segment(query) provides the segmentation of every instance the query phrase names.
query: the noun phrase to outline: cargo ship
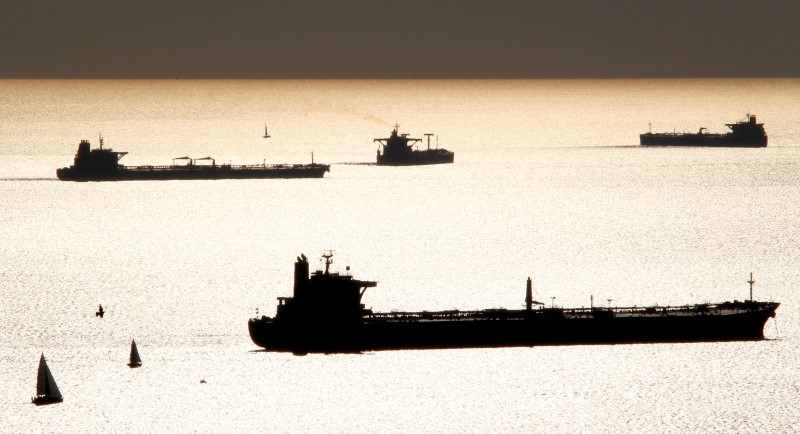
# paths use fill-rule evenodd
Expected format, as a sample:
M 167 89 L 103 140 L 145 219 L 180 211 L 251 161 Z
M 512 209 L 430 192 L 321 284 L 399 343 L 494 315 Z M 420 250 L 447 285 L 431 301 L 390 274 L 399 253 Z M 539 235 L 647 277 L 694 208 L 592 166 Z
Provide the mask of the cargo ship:
M 705 127 L 701 127 L 697 133 L 655 133 L 649 132 L 640 135 L 640 145 L 645 146 L 687 146 L 710 147 L 767 147 L 768 139 L 763 123 L 758 123 L 755 115 L 748 114 L 745 120 L 726 125 L 731 131 L 727 133 L 709 133 Z
M 248 320 L 249 335 L 255 344 L 269 351 L 280 351 L 304 354 L 311 352 L 334 353 L 386 350 L 510 347 L 521 346 L 725 341 L 759 340 L 764 338 L 763 329 L 767 320 L 773 316 L 780 303 L 753 301 L 752 294 L 754 280 L 750 275 L 750 300 L 710 304 L 706 303 L 680 306 L 564 308 L 546 305 L 533 299 L 531 278 L 527 283 L 524 309 L 490 309 L 471 311 L 460 310 L 380 313 L 366 308 L 362 301 L 366 289 L 377 286 L 377 282 L 357 280 L 350 275 L 331 272 L 332 255 L 331 251 L 324 253 L 325 268 L 310 274 L 308 260 L 303 254 L 298 257 L 294 269 L 294 292 L 292 297 L 279 297 L 275 317 L 260 316 Z
M 329 165 L 313 163 L 313 153 L 311 164 L 265 164 L 245 165 L 219 164 L 211 157 L 197 158 L 183 157 L 175 158 L 172 165 L 152 166 L 124 166 L 118 162 L 128 152 L 120 152 L 107 148 L 103 148 L 103 140 L 101 136 L 99 148 L 92 149 L 88 140 L 81 140 L 74 158 L 74 164 L 69 167 L 59 168 L 56 172 L 58 179 L 66 181 L 115 181 L 138 180 L 204 180 L 237 179 L 288 178 L 322 178 L 330 169 Z
M 454 163 L 454 152 L 439 148 L 430 149 L 430 138 L 433 134 L 424 134 L 427 138 L 427 149 L 421 150 L 414 149 L 414 145 L 423 141 L 419 138 L 411 138 L 406 134 L 398 134 L 399 125 L 396 125 L 389 138 L 377 138 L 373 141 L 380 143 L 383 149 L 378 149 L 377 154 L 377 164 L 389 166 L 442 164 Z

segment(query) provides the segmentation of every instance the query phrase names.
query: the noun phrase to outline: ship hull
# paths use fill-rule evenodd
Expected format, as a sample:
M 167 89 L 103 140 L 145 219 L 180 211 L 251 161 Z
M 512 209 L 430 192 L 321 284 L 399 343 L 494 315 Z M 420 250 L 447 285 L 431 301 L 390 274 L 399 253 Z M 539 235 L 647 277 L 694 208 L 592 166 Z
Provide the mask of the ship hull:
M 482 314 L 481 318 L 425 320 L 418 314 L 412 319 L 382 314 L 377 318 L 366 318 L 361 324 L 338 327 L 334 325 L 298 328 L 276 323 L 268 318 L 254 319 L 249 322 L 250 336 L 255 344 L 269 350 L 300 353 L 315 352 L 346 352 L 380 350 L 469 348 L 478 348 L 555 345 L 609 344 L 735 341 L 759 340 L 764 338 L 763 329 L 767 320 L 775 315 L 777 302 L 755 310 L 743 309 L 727 313 L 690 313 L 682 312 L 635 313 L 623 316 L 580 314 L 561 315 L 558 311 L 503 311 L 502 315 Z
M 388 166 L 406 166 L 419 165 L 448 164 L 454 162 L 454 153 L 450 152 L 436 152 L 416 151 L 412 153 L 403 155 L 377 154 L 377 165 Z
M 43 395 L 32 398 L 32 403 L 37 406 L 42 405 L 46 405 L 59 403 L 63 402 L 63 398 Z
M 57 169 L 57 178 L 66 181 L 132 181 L 155 180 L 207 180 L 240 179 L 321 178 L 329 171 L 329 165 L 318 164 L 311 165 L 294 165 L 239 168 L 227 166 L 196 166 L 189 168 L 180 167 L 176 168 L 141 167 L 131 168 L 122 167 L 114 170 L 104 171 L 76 171 L 73 167 Z
M 656 134 L 646 133 L 640 135 L 640 144 L 643 146 L 677 146 L 700 147 L 731 147 L 758 148 L 767 146 L 767 137 L 738 138 L 728 134 Z

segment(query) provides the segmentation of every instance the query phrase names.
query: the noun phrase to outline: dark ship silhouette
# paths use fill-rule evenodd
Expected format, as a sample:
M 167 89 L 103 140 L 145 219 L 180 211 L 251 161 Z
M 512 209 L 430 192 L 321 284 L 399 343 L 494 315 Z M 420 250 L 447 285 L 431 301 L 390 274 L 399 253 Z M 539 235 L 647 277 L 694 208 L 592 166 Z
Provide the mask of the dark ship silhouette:
M 239 165 L 223 164 L 218 166 L 212 157 L 195 159 L 184 157 L 173 159 L 186 161 L 186 164 L 174 164 L 166 166 L 126 166 L 119 164 L 119 160 L 128 152 L 118 152 L 108 148 L 103 149 L 103 141 L 101 136 L 99 149 L 91 149 L 90 143 L 86 140 L 81 141 L 76 152 L 73 165 L 67 168 L 61 168 L 56 171 L 58 179 L 66 181 L 114 181 L 137 180 L 201 180 L 234 179 L 291 178 L 322 178 L 325 172 L 329 172 L 330 165 L 313 163 L 313 153 L 311 164 Z M 210 161 L 208 164 L 198 164 L 199 161 Z
M 421 142 L 422 139 L 408 137 L 408 134 L 398 134 L 399 125 L 396 125 L 389 138 L 377 138 L 373 140 L 382 144 L 383 152 L 379 149 L 377 152 L 377 164 L 390 166 L 438 164 L 453 163 L 454 159 L 454 153 L 445 149 L 430 149 L 430 136 L 433 134 L 426 134 L 428 141 L 427 149 L 423 150 L 417 150 L 413 149 L 414 144 Z
M 752 274 L 750 280 L 751 300 L 680 306 L 563 308 L 544 305 L 533 300 L 531 279 L 528 279 L 524 310 L 497 309 L 377 313 L 365 308 L 361 301 L 366 289 L 376 286 L 377 282 L 355 280 L 352 276 L 330 272 L 332 252 L 324 254 L 325 269 L 309 274 L 309 263 L 304 255 L 298 256 L 295 266 L 293 297 L 279 297 L 275 318 L 263 316 L 248 320 L 249 335 L 256 345 L 272 351 L 288 351 L 298 354 L 313 352 L 357 352 L 371 350 L 428 349 L 590 344 L 644 343 L 753 340 L 764 339 L 763 328 L 768 318 L 773 317 L 780 303 L 752 301 Z
M 768 140 L 763 123 L 757 123 L 755 115 L 748 114 L 746 120 L 726 125 L 731 131 L 724 134 L 708 133 L 706 128 L 702 128 L 696 133 L 655 133 L 649 132 L 640 135 L 640 145 L 645 146 L 693 146 L 716 147 L 766 147 Z
M 59 389 L 47 364 L 46 360 L 42 353 L 40 360 L 37 375 L 37 387 L 36 395 L 31 400 L 34 405 L 45 405 L 63 402 L 63 397 Z

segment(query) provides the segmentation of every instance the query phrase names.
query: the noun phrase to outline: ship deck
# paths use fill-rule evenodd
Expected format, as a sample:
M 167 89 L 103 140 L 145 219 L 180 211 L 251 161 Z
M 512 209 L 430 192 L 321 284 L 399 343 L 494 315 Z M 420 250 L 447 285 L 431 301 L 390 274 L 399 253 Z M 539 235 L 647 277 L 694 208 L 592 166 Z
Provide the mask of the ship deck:
M 674 132 L 663 132 L 659 133 L 644 133 L 640 136 L 656 137 L 661 138 L 661 137 L 668 138 L 680 138 L 685 137 L 715 139 L 721 139 L 726 138 L 731 136 L 731 133 L 694 133 L 684 132 L 680 133 Z
M 535 309 L 529 311 L 525 310 L 491 309 L 472 311 L 463 311 L 457 310 L 439 311 L 371 313 L 366 314 L 363 319 L 365 323 L 396 322 L 438 322 L 486 320 L 523 320 L 531 318 L 551 318 L 558 317 L 566 319 L 595 318 L 609 317 L 624 318 L 667 317 L 709 315 L 732 315 L 773 308 L 771 303 L 741 302 L 736 301 L 717 304 L 705 304 L 680 306 L 648 307 L 619 307 L 605 308 L 601 307 L 577 308 L 560 308 L 556 307 Z
M 155 166 L 151 165 L 131 166 L 119 166 L 117 170 L 134 172 L 141 171 L 167 172 L 180 171 L 247 171 L 270 170 L 284 170 L 323 167 L 328 165 L 315 163 L 311 164 L 272 164 L 250 165 L 165 165 Z

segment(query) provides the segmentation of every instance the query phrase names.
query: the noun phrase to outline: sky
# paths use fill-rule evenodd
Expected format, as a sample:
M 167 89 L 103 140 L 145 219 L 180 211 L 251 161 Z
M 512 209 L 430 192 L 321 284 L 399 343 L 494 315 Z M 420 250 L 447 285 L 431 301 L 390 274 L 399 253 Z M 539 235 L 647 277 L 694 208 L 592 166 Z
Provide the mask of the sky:
M 257 0 L 136 0 L 28 0 L 5 6 L 0 14 L 0 78 L 593 78 L 664 77 L 799 77 L 800 69 L 800 1 L 690 0 L 658 1 L 636 0 L 484 0 L 415 0 L 403 1 L 369 0 Z

